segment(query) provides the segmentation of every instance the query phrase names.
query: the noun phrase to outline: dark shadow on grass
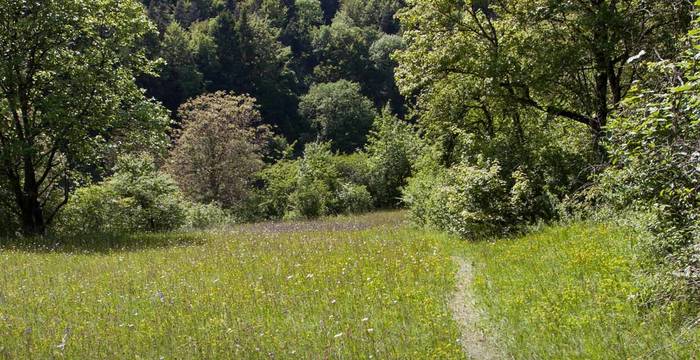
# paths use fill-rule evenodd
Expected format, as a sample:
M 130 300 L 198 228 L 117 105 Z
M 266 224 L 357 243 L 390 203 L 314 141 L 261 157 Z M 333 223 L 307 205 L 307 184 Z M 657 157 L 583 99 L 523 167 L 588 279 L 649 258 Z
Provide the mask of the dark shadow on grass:
M 52 252 L 63 253 L 101 253 L 132 252 L 152 249 L 201 245 L 208 241 L 209 235 L 198 233 L 134 233 L 132 234 L 96 234 L 65 237 L 45 236 L 41 237 L 0 239 L 0 251 L 22 251 L 40 253 L 48 253 Z

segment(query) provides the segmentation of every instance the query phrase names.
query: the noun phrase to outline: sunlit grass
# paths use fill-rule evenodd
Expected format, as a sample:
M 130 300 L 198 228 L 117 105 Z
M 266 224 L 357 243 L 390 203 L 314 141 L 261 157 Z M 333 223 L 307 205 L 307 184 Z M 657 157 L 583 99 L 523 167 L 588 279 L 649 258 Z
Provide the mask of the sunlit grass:
M 446 301 L 454 286 L 454 267 L 445 249 L 446 237 L 375 220 L 371 229 L 357 230 L 342 224 L 360 220 L 339 219 L 341 231 L 334 231 L 327 221 L 286 229 L 248 227 L 221 234 L 176 234 L 148 235 L 140 248 L 126 247 L 114 239 L 97 241 L 102 245 L 80 251 L 77 246 L 57 247 L 52 251 L 6 247 L 0 255 L 0 358 L 48 358 L 54 356 L 70 358 L 315 358 L 461 358 L 458 330 L 447 309 Z M 389 219 L 400 214 L 381 214 Z
M 637 308 L 633 258 L 634 236 L 609 226 L 585 224 L 551 228 L 515 239 L 473 243 L 458 240 L 434 232 L 418 230 L 403 223 L 401 213 L 382 213 L 317 221 L 253 224 L 205 234 L 159 234 L 79 239 L 60 245 L 51 241 L 31 245 L 5 244 L 0 252 L 0 358 L 280 358 L 403 358 L 462 359 L 458 331 L 446 305 L 454 290 L 456 266 L 451 262 L 451 254 L 463 255 L 475 264 L 472 288 L 485 314 L 483 326 L 512 357 L 521 359 L 618 358 L 687 359 L 700 352 L 700 331 L 684 328 L 656 311 Z
M 568 359 L 575 358 L 598 359 L 690 359 L 700 353 L 700 331 L 683 327 L 658 312 L 639 308 L 635 299 L 637 292 L 633 276 L 635 235 L 620 229 L 602 225 L 579 224 L 571 226 L 550 228 L 517 239 L 478 243 L 465 247 L 468 255 L 475 262 L 475 278 L 474 289 L 487 316 L 485 325 L 515 359 Z

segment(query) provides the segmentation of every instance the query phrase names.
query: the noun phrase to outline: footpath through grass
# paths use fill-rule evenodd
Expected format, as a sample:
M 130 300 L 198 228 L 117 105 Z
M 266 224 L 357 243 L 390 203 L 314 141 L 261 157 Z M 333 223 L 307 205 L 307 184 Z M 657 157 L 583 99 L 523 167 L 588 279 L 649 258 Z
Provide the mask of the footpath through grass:
M 622 230 L 603 225 L 577 224 L 564 227 L 551 227 L 539 232 L 515 239 L 476 243 L 461 249 L 473 260 L 475 277 L 472 288 L 487 316 L 485 325 L 514 359 L 697 359 L 700 353 L 700 329 L 681 326 L 661 312 L 639 309 L 634 297 L 637 292 L 633 277 L 635 236 Z
M 93 247 L 60 247 L 51 251 L 4 248 L 0 257 L 0 358 L 42 358 L 59 357 L 88 359 L 107 358 L 315 358 L 463 358 L 458 341 L 459 333 L 446 305 L 453 288 L 455 267 L 446 251 L 447 237 L 435 233 L 412 230 L 401 223 L 401 213 L 383 213 L 361 217 L 310 222 L 254 225 L 235 228 L 224 234 L 156 235 L 127 239 L 96 239 Z M 121 247 L 135 239 L 141 247 Z
M 646 313 L 635 306 L 633 236 L 607 226 L 586 224 L 551 228 L 512 240 L 470 243 L 433 232 L 413 229 L 404 223 L 402 213 L 378 213 L 363 216 L 304 222 L 244 225 L 216 234 L 165 234 L 86 239 L 69 246 L 34 247 L 5 245 L 0 250 L 0 358 L 209 358 L 456 359 L 465 357 L 457 340 L 461 337 L 447 305 L 454 294 L 456 266 L 450 257 L 456 254 L 473 262 L 474 281 L 466 291 L 473 291 L 482 311 L 483 326 L 510 357 L 521 359 L 674 359 L 691 359 L 700 352 L 700 331 L 684 329 L 658 313 Z

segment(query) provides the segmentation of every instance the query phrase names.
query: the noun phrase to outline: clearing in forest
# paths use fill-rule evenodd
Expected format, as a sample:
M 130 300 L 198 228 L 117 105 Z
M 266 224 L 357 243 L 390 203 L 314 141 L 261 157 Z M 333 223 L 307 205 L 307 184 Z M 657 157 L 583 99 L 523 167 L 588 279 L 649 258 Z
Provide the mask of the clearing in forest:
M 59 247 L 49 251 L 6 246 L 0 253 L 0 358 L 44 358 L 63 355 L 68 358 L 290 358 L 418 358 L 430 355 L 440 358 L 464 358 L 459 342 L 459 331 L 446 303 L 453 291 L 455 267 L 446 249 L 448 237 L 411 228 L 404 224 L 402 213 L 381 213 L 358 217 L 291 223 L 245 225 L 215 234 L 171 234 L 137 235 L 124 239 L 94 239 L 93 246 Z

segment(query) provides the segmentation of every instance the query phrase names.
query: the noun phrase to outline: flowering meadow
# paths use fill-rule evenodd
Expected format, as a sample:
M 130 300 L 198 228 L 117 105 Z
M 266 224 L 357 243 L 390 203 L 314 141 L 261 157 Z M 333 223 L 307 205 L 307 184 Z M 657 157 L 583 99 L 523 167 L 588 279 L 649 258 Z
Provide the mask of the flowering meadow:
M 463 358 L 458 340 L 459 334 L 446 305 L 453 288 L 455 267 L 446 252 L 447 237 L 406 227 L 400 214 L 388 213 L 355 218 L 311 222 L 245 225 L 215 234 L 168 234 L 146 235 L 128 242 L 122 239 L 96 240 L 100 246 L 80 250 L 67 246 L 54 249 L 8 247 L 0 253 L 0 358 L 144 358 L 148 359 L 197 358 L 411 358 L 434 357 L 444 359 Z M 141 244 L 140 248 L 120 246 L 135 241 Z
M 700 352 L 700 331 L 697 326 L 675 316 L 682 309 L 645 307 L 640 298 L 641 292 L 637 280 L 632 274 L 639 263 L 635 258 L 638 234 L 627 229 L 614 226 L 581 223 L 567 226 L 550 227 L 519 238 L 477 243 L 461 249 L 475 262 L 475 275 L 472 288 L 480 300 L 478 304 L 486 314 L 483 320 L 502 346 L 515 359 L 695 359 Z
M 171 233 L 78 239 L 69 244 L 4 245 L 0 252 L 0 358 L 76 358 L 175 359 L 198 358 L 288 359 L 465 359 L 459 329 L 448 307 L 456 291 L 471 291 L 478 312 L 476 330 L 482 331 L 511 359 L 624 359 L 628 358 L 689 359 L 699 352 L 700 332 L 689 324 L 680 323 L 670 313 L 642 307 L 635 277 L 634 235 L 614 226 L 586 224 L 547 227 L 522 237 L 469 243 L 434 231 L 417 229 L 406 222 L 402 212 L 387 212 L 309 221 L 248 224 L 208 233 Z M 454 255 L 472 263 L 472 281 L 463 289 L 456 288 Z

